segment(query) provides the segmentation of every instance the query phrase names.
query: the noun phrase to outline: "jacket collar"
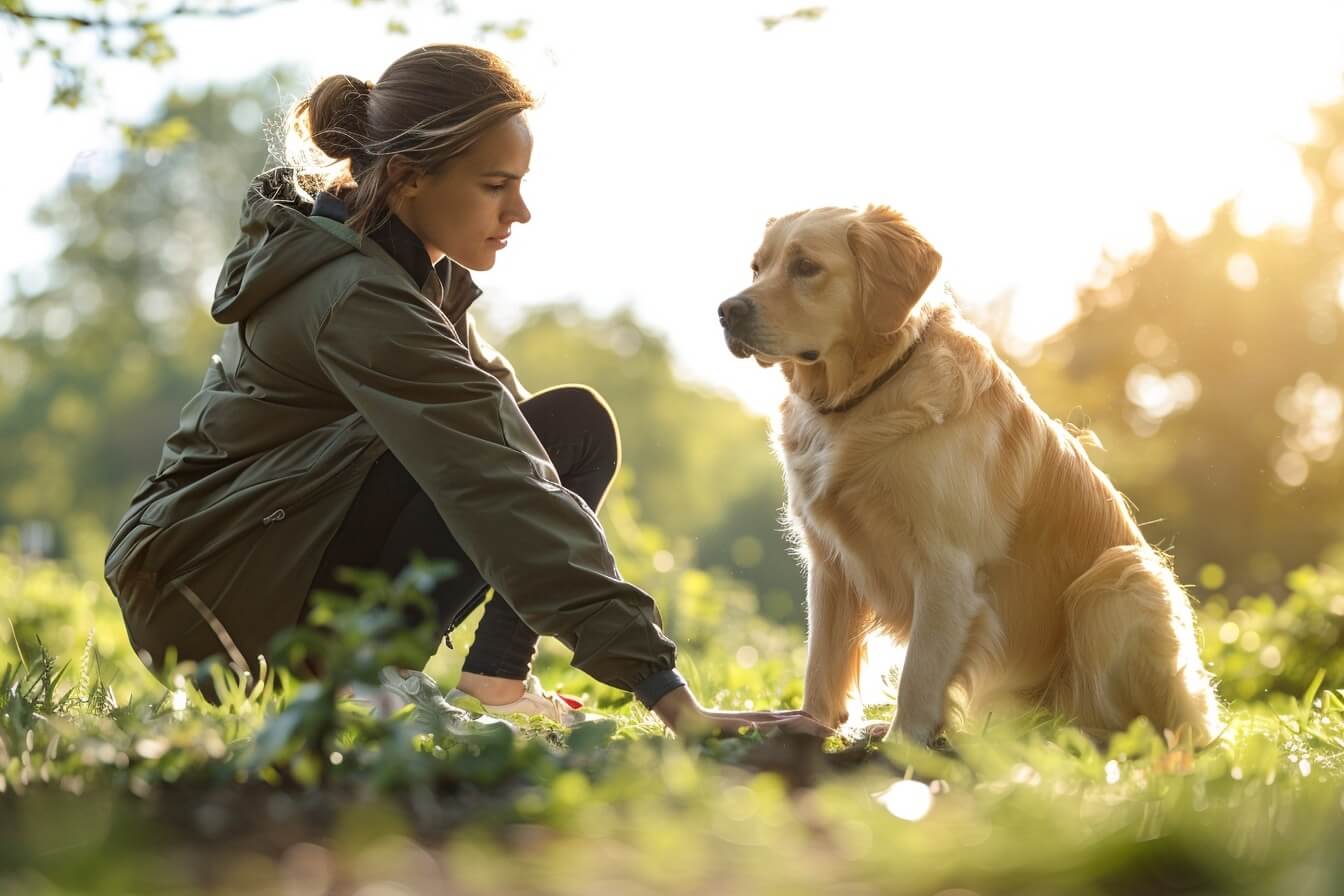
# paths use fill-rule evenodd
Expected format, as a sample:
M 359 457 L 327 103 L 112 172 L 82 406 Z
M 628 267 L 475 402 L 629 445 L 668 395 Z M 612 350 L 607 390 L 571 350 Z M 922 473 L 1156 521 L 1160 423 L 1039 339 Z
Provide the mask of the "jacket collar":
M 473 282 L 468 271 L 445 256 L 435 265 L 430 265 L 428 252 L 419 237 L 395 214 L 389 214 L 386 220 L 367 235 L 402 267 L 423 291 L 431 274 L 437 275 L 438 285 L 434 292 L 444 296 L 443 308 L 453 316 L 473 303 L 481 294 L 481 290 Z M 324 191 L 317 194 L 310 217 L 322 217 L 344 222 L 348 212 L 343 201 L 330 193 Z

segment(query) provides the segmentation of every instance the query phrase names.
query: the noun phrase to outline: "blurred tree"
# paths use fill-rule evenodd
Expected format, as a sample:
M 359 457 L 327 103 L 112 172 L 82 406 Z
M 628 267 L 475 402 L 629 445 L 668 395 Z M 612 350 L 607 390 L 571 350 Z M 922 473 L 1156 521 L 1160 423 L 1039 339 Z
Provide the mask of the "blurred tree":
M 775 621 L 801 623 L 805 620 L 804 602 L 806 587 L 805 572 L 790 548 L 791 537 L 781 517 L 785 498 L 781 471 L 772 461 L 768 480 L 763 477 L 739 497 L 726 506 L 720 519 L 704 531 L 699 543 L 698 561 L 708 568 L 721 567 L 737 578 L 752 584 L 757 592 L 758 604 L 763 614 Z M 743 445 L 742 457 L 752 453 L 768 457 L 768 449 L 762 443 L 755 451 Z
M 175 51 L 163 28 L 176 19 L 203 17 L 235 17 L 280 4 L 288 0 L 257 0 L 243 4 L 228 0 L 203 0 L 199 2 L 178 2 L 154 12 L 145 3 L 103 0 L 80 12 L 63 3 L 59 10 L 51 4 L 27 2 L 23 0 L 0 0 L 0 17 L 19 38 L 19 60 L 25 65 L 35 56 L 46 56 L 54 74 L 52 105 L 76 108 L 87 100 L 90 89 L 98 84 L 88 62 L 80 60 L 81 42 L 90 40 L 95 58 L 134 60 L 156 67 L 175 58 Z
M 171 153 L 151 142 L 112 153 L 71 174 L 61 192 L 45 201 L 36 214 L 36 224 L 54 229 L 63 246 L 46 271 L 43 284 L 15 280 L 10 301 L 0 310 L 0 441 L 9 449 L 0 454 L 0 523 L 39 519 L 59 522 L 64 533 L 77 521 L 108 526 L 117 520 L 136 484 L 156 466 L 163 438 L 174 428 L 179 409 L 197 387 L 220 334 L 207 313 L 219 264 L 233 243 L 244 187 L 265 162 L 264 141 L 258 139 L 264 109 L 271 108 L 282 73 L 267 75 L 239 87 L 211 89 L 198 96 L 169 95 L 147 133 L 173 131 Z
M 1317 558 L 1325 547 L 1344 538 L 1344 457 L 1337 451 L 1344 407 L 1344 303 L 1344 103 L 1317 110 L 1320 134 L 1300 151 L 1304 173 L 1316 192 L 1315 209 L 1305 234 L 1281 228 L 1250 236 L 1239 231 L 1234 203 L 1218 208 L 1208 232 L 1182 242 L 1156 217 L 1151 251 L 1116 268 L 1106 283 L 1080 294 L 1081 316 L 1045 348 L 1040 361 L 1022 372 L 1024 380 L 1048 412 L 1095 429 L 1108 450 L 1095 457 L 1136 505 L 1149 538 L 1173 549 L 1179 569 L 1190 582 L 1206 562 L 1223 567 L 1211 579 L 1228 578 L 1231 593 L 1280 587 L 1284 570 Z

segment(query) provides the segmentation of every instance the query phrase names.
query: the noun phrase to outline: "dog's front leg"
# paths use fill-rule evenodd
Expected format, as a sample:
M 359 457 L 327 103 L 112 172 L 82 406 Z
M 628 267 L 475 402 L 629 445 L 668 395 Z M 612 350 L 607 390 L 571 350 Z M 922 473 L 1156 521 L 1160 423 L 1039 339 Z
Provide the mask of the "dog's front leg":
M 823 724 L 833 727 L 847 720 L 846 697 L 858 680 L 864 633 L 869 615 L 862 607 L 837 562 L 813 549 L 808 570 L 808 649 L 805 675 L 803 709 Z
M 960 664 L 971 628 L 983 604 L 975 589 L 975 569 L 970 557 L 954 552 L 944 552 L 915 572 L 913 618 L 905 662 L 901 670 L 895 723 L 888 736 L 898 732 L 916 743 L 929 744 L 943 725 L 948 687 Z

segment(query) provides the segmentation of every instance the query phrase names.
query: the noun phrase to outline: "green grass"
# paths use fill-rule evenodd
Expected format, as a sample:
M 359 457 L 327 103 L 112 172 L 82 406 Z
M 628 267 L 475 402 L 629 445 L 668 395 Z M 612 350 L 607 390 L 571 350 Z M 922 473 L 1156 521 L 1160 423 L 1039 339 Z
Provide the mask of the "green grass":
M 1257 598 L 1230 603 L 1215 592 L 1200 592 L 1206 656 L 1224 683 L 1230 726 L 1218 744 L 1195 754 L 1140 722 L 1102 748 L 1050 717 L 990 718 L 951 738 L 954 755 L 886 745 L 776 737 L 691 743 L 672 740 L 625 696 L 568 669 L 563 652 L 548 646 L 538 662 L 543 680 L 596 703 L 614 719 L 565 736 L 554 729 L 462 737 L 416 733 L 404 718 L 378 722 L 335 694 L 338 682 L 301 684 L 282 674 L 247 683 L 216 669 L 224 704 L 211 707 L 193 690 L 189 667 L 160 684 L 128 652 L 115 600 L 69 568 L 0 559 L 0 893 L 612 893 L 1268 893 L 1344 893 L 1344 702 L 1339 694 L 1344 577 L 1327 566 L 1293 572 L 1286 603 Z M 727 706 L 798 705 L 802 633 L 760 620 L 749 593 L 736 583 L 688 568 L 663 576 L 654 591 L 671 613 L 686 672 L 703 699 Z M 331 606 L 332 637 L 313 645 L 353 677 L 369 676 L 390 655 L 367 644 L 389 621 L 360 606 Z M 440 652 L 429 669 L 450 682 L 466 636 Z

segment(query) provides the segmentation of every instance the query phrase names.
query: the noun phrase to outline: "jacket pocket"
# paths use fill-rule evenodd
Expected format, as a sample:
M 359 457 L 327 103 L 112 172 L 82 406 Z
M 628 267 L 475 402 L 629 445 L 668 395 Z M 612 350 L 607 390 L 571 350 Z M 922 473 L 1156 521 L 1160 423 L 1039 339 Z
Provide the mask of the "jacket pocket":
M 316 428 L 290 441 L 273 446 L 245 459 L 240 458 L 208 472 L 192 475 L 186 472 L 173 473 L 179 484 L 168 492 L 155 498 L 144 512 L 141 521 L 167 528 L 239 503 L 240 496 L 256 496 L 266 487 L 285 487 L 308 476 L 325 478 L 332 466 L 342 464 L 374 437 L 363 418 L 352 414 L 342 420 Z M 239 417 L 229 421 L 217 420 L 215 425 L 245 425 Z
M 276 506 L 270 512 L 252 519 L 237 522 L 231 531 L 198 553 L 188 562 L 165 573 L 162 579 L 170 586 L 175 585 L 196 572 L 206 567 L 225 551 L 247 536 L 256 534 L 257 530 L 282 522 L 291 514 L 319 500 L 326 495 L 346 485 L 345 477 L 334 476 L 332 481 L 323 482 L 323 487 L 304 492 L 297 492 L 289 497 L 273 502 Z
M 248 536 L 256 536 L 260 531 L 284 522 L 289 516 L 328 495 L 350 485 L 349 471 L 369 449 L 375 440 L 371 439 L 355 448 L 336 465 L 322 471 L 320 478 L 314 479 L 310 471 L 304 471 L 253 485 L 238 491 L 200 511 L 164 527 L 160 542 L 171 539 L 173 546 L 165 546 L 159 564 L 163 570 L 160 579 L 170 585 L 207 566 L 226 550 Z M 174 563 L 171 555 L 181 556 L 184 549 L 191 551 L 190 558 Z M 218 533 L 215 537 L 196 540 L 196 534 Z

